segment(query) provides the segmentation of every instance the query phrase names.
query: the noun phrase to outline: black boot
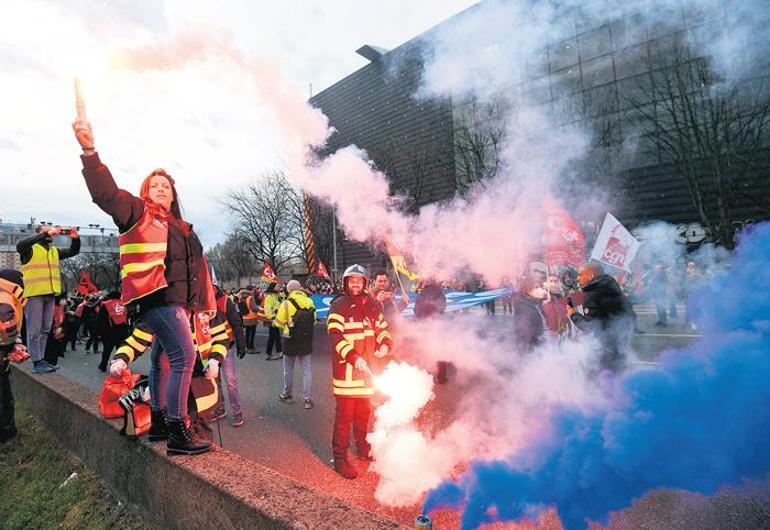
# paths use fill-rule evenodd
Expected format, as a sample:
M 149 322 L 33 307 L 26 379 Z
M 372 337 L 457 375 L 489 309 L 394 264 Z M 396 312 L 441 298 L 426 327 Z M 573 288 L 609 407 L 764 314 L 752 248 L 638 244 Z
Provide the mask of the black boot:
M 355 469 L 349 462 L 345 457 L 342 458 L 334 458 L 334 467 L 335 471 L 345 478 L 348 479 L 355 479 L 358 475 Z
M 189 423 L 189 417 L 184 420 L 169 420 L 168 425 L 168 432 L 169 436 L 167 444 L 167 455 L 194 455 L 206 452 L 211 449 L 211 442 L 200 440 L 190 428 Z
M 151 410 L 151 426 L 149 432 L 149 441 L 152 442 L 160 441 L 168 439 L 169 435 L 168 430 L 168 419 L 166 409 Z

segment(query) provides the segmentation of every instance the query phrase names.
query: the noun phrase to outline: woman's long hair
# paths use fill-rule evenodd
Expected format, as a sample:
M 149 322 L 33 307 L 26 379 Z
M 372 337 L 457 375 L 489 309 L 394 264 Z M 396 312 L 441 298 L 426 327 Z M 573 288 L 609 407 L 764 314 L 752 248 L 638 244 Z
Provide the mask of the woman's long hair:
M 160 168 L 153 171 L 144 179 L 140 188 L 140 196 L 145 202 L 146 207 L 161 217 L 168 217 L 169 213 L 174 218 L 178 225 L 183 231 L 185 235 L 189 235 L 190 231 L 190 226 L 183 218 L 174 179 L 163 169 Z M 149 194 L 151 181 L 154 176 L 162 176 L 166 178 L 170 184 L 172 189 L 172 201 L 170 207 L 170 212 L 165 212 L 162 207 L 151 201 Z

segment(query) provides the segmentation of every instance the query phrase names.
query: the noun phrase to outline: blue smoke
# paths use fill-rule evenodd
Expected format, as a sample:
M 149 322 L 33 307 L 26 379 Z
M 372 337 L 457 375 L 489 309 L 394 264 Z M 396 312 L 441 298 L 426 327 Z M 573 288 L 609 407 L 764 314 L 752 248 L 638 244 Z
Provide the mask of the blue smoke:
M 770 471 L 770 325 L 770 224 L 757 225 L 740 243 L 730 270 L 716 277 L 690 298 L 699 309 L 698 318 L 703 337 L 684 349 L 662 353 L 660 369 L 632 372 L 616 380 L 618 400 L 607 410 L 592 415 L 578 410 L 564 410 L 553 419 L 553 436 L 507 461 L 477 462 L 455 482 L 445 482 L 427 495 L 425 512 L 440 507 L 462 508 L 464 530 L 495 520 L 516 520 L 555 505 L 566 529 L 584 528 L 588 520 L 606 522 L 610 512 L 629 506 L 632 500 L 655 488 L 679 488 L 711 496 L 723 484 L 736 484 L 745 478 L 760 477 Z

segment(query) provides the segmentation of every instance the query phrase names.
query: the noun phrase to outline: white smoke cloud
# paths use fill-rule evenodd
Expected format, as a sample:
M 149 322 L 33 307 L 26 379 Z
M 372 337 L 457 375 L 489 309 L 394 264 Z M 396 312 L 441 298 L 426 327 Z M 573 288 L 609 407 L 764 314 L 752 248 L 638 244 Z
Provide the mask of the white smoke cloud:
M 299 90 L 284 81 L 279 68 L 266 67 L 220 39 L 213 39 L 173 49 L 174 67 L 184 67 L 190 57 L 229 56 L 238 67 L 252 72 L 255 85 L 267 96 L 281 132 L 280 150 L 291 179 L 304 190 L 336 206 L 341 226 L 349 238 L 376 245 L 385 234 L 414 256 L 420 273 L 447 277 L 464 268 L 477 272 L 492 283 L 520 271 L 538 246 L 541 232 L 540 200 L 546 192 L 562 185 L 581 190 L 576 164 L 586 155 L 592 132 L 581 125 L 566 127 L 547 107 L 535 104 L 516 87 L 540 59 L 545 46 L 576 33 L 575 20 L 561 11 L 571 7 L 579 11 L 580 23 L 590 26 L 617 11 L 599 9 L 606 3 L 489 2 L 432 34 L 434 46 L 425 69 L 425 80 L 419 97 L 436 96 L 502 98 L 506 103 L 507 141 L 500 147 L 502 167 L 494 180 L 473 190 L 467 197 L 425 207 L 415 216 L 400 211 L 400 198 L 389 196 L 387 176 L 375 170 L 363 151 L 351 145 L 321 159 L 310 158 L 310 148 L 322 145 L 331 132 L 323 116 L 304 102 Z M 461 397 L 445 426 L 430 429 L 415 420 L 422 406 L 430 409 L 431 381 L 427 373 L 402 364 L 383 375 L 385 382 L 397 372 L 408 380 L 407 401 L 393 401 L 381 408 L 371 440 L 376 459 L 373 468 L 382 478 L 376 497 L 388 505 L 414 504 L 428 490 L 472 460 L 502 458 L 531 443 L 549 429 L 549 418 L 563 406 L 586 409 L 601 408 L 617 396 L 604 395 L 602 386 L 586 375 L 595 363 L 596 347 L 588 339 L 544 347 L 529 353 L 515 351 L 507 329 L 495 330 L 471 316 L 425 322 L 404 322 L 397 338 L 405 344 L 400 354 L 425 370 L 433 370 L 437 361 L 452 361 L 459 373 L 452 382 Z M 607 208 L 593 197 L 598 191 L 587 187 L 573 200 L 603 215 Z M 652 10 L 647 22 L 654 23 L 671 10 Z M 499 327 L 511 326 L 506 320 L 497 320 Z M 152 53 L 153 60 L 164 56 Z

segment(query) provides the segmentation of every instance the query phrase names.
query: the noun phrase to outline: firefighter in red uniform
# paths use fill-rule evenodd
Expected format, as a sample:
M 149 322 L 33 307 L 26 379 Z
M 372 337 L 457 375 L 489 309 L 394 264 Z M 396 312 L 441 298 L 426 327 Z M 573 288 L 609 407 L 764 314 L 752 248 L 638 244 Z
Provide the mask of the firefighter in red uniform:
M 371 461 L 370 446 L 366 439 L 371 413 L 370 397 L 375 393 L 369 364 L 373 357 L 381 358 L 387 356 L 392 345 L 392 339 L 382 312 L 382 305 L 370 297 L 364 290 L 367 282 L 366 269 L 359 265 L 353 265 L 345 270 L 343 277 L 344 294 L 335 299 L 330 307 L 327 324 L 332 350 L 332 384 L 336 402 L 335 422 L 332 443 L 335 470 L 345 478 L 352 479 L 357 476 L 357 472 L 347 459 L 351 426 L 352 422 L 359 458 Z

